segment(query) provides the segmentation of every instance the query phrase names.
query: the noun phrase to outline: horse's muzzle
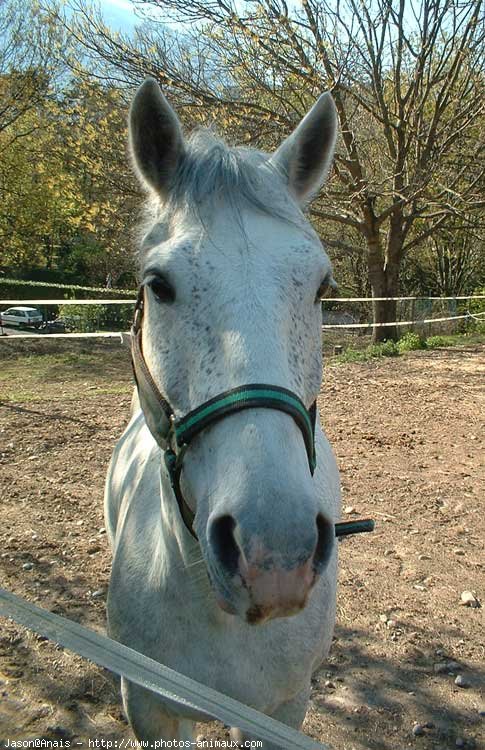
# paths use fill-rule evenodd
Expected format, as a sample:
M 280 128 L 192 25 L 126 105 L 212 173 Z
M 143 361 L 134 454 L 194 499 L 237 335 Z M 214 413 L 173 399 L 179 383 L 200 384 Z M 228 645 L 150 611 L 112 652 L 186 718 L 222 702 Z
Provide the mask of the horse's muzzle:
M 241 576 L 249 593 L 251 603 L 246 613 L 246 621 L 251 624 L 259 624 L 269 619 L 292 616 L 301 611 L 306 605 L 310 591 L 314 584 L 317 576 L 313 566 L 313 560 L 309 559 L 306 563 L 291 570 L 285 570 L 284 568 L 260 569 L 256 566 L 252 566 L 241 572 Z
M 211 525 L 210 545 L 217 568 L 217 579 L 224 582 L 224 592 L 216 583 L 215 588 L 219 605 L 224 611 L 241 616 L 250 624 L 260 624 L 270 619 L 298 614 L 305 607 L 310 593 L 318 577 L 331 557 L 335 541 L 334 526 L 319 513 L 314 531 L 304 548 L 299 549 L 297 555 L 267 549 L 260 539 L 252 540 L 250 545 L 242 545 L 235 520 L 230 516 L 222 516 Z M 295 538 L 295 547 L 299 540 Z

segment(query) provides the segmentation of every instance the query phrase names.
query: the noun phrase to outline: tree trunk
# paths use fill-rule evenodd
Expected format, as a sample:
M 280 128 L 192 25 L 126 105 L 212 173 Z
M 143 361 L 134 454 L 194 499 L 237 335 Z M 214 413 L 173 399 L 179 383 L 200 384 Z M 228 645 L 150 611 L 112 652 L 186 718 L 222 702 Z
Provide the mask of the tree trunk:
M 387 340 L 392 340 L 396 341 L 398 338 L 398 327 L 394 325 L 378 325 L 396 322 L 397 306 L 396 300 L 379 300 L 375 299 L 372 304 L 373 310 L 373 322 L 374 324 L 372 338 L 373 343 L 381 342 Z M 370 271 L 370 278 L 373 297 L 395 297 L 398 293 L 398 281 L 396 271 L 390 274 L 387 269 L 381 268 Z
M 399 292 L 399 265 L 397 261 L 389 260 L 385 265 L 381 253 L 371 253 L 369 260 L 369 277 L 373 298 L 379 298 L 396 297 Z M 397 302 L 393 300 L 384 300 L 374 299 L 372 305 L 374 324 L 372 338 L 373 343 L 381 342 L 387 340 L 398 340 L 398 326 L 382 325 L 396 321 L 397 309 Z
M 368 237 L 369 259 L 369 277 L 373 298 L 396 298 L 399 293 L 399 272 L 404 240 L 404 235 L 402 227 L 402 215 L 400 210 L 396 210 L 391 217 L 386 249 L 384 254 L 378 231 L 369 233 Z M 373 321 L 374 325 L 372 339 L 374 343 L 390 340 L 398 341 L 399 336 L 399 327 L 394 325 L 378 325 L 396 322 L 397 308 L 397 303 L 395 299 L 373 299 Z

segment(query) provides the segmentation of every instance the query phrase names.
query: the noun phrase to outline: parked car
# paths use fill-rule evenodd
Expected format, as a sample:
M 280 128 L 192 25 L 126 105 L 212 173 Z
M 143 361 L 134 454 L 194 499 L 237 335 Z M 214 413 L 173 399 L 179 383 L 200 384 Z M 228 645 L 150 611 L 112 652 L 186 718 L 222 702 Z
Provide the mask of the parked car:
M 43 316 L 41 312 L 35 308 L 23 306 L 19 306 L 17 307 L 12 307 L 3 312 L 0 313 L 1 323 L 5 326 L 23 326 L 39 328 L 43 323 Z

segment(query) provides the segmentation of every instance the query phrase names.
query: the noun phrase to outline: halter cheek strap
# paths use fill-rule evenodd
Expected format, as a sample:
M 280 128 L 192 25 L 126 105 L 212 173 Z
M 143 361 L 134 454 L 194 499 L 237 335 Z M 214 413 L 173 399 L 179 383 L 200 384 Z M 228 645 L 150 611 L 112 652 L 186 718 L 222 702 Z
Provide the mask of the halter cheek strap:
M 134 321 L 131 331 L 132 365 L 141 407 L 148 427 L 154 438 L 164 453 L 164 457 L 170 480 L 183 520 L 191 534 L 197 538 L 193 528 L 194 514 L 186 502 L 181 491 L 180 482 L 184 454 L 193 438 L 209 426 L 230 414 L 249 408 L 270 408 L 282 411 L 292 416 L 302 433 L 308 458 L 310 472 L 313 476 L 316 465 L 315 438 L 315 429 L 317 408 L 315 401 L 308 410 L 299 397 L 291 391 L 282 387 L 259 383 L 240 386 L 224 392 L 206 402 L 183 417 L 176 419 L 170 404 L 161 394 L 148 368 L 143 355 L 141 340 L 141 333 L 144 299 L 144 290 L 143 285 L 139 291 L 136 304 Z
M 143 285 L 138 292 L 133 325 L 131 331 L 132 363 L 141 407 L 149 430 L 164 453 L 165 464 L 182 519 L 189 532 L 197 541 L 197 536 L 193 528 L 194 513 L 184 499 L 180 484 L 184 455 L 192 439 L 210 425 L 228 415 L 246 408 L 270 408 L 280 410 L 292 416 L 302 433 L 308 457 L 310 471 L 313 476 L 316 465 L 315 443 L 316 401 L 308 411 L 300 398 L 292 392 L 281 387 L 263 384 L 251 384 L 228 390 L 209 400 L 183 417 L 176 419 L 169 402 L 163 397 L 151 375 L 143 355 L 141 341 L 141 328 L 143 315 L 144 291 Z M 335 524 L 335 535 L 340 538 L 356 533 L 373 531 L 374 523 L 370 518 L 362 520 Z
M 143 286 L 138 293 L 133 324 L 131 330 L 131 355 L 134 378 L 136 383 L 141 407 L 149 430 L 161 448 L 165 451 L 169 446 L 169 438 L 173 414 L 170 405 L 160 392 L 147 366 L 143 355 L 141 343 L 141 328 L 143 313 Z

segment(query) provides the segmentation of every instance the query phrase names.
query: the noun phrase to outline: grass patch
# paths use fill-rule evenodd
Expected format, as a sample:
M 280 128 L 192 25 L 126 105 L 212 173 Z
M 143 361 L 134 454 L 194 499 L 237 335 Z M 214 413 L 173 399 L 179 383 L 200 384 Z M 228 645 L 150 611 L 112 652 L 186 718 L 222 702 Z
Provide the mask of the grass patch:
M 431 349 L 447 347 L 456 345 L 455 338 L 456 337 L 450 336 L 435 335 L 437 336 L 431 336 L 426 339 L 426 348 Z
M 398 356 L 410 351 L 427 349 L 431 350 L 446 347 L 485 344 L 485 334 L 477 332 L 451 335 L 438 335 L 429 337 L 425 339 L 417 334 L 409 332 L 397 342 L 387 341 L 379 344 L 369 345 L 364 349 L 358 350 L 350 347 L 341 354 L 330 359 L 332 364 L 342 364 L 368 361 L 374 358 Z
M 332 358 L 332 363 L 341 364 L 367 361 L 369 358 L 366 354 L 366 350 L 356 350 L 350 347 L 345 351 L 343 353 Z
M 374 358 L 389 357 L 398 356 L 400 352 L 395 342 L 391 341 L 388 341 L 377 344 L 369 345 L 363 350 L 357 350 L 350 348 L 331 360 L 336 363 L 343 363 L 364 362 Z
M 128 354 L 126 350 L 120 348 L 116 350 L 108 350 L 101 353 L 90 353 L 73 351 L 50 353 L 27 353 L 23 356 L 0 361 L 0 390 L 4 401 L 13 403 L 52 400 L 61 397 L 64 401 L 93 398 L 100 394 L 128 394 L 132 387 L 132 377 Z
M 400 352 L 398 346 L 394 341 L 390 340 L 381 343 L 368 346 L 366 351 L 369 357 L 389 357 L 398 356 Z
M 26 403 L 40 401 L 92 399 L 99 395 L 129 395 L 133 386 L 132 375 L 128 350 L 117 343 L 90 344 L 75 342 L 62 342 L 58 349 L 54 342 L 40 342 L 30 343 L 9 341 L 0 347 L 0 384 L 1 400 L 10 403 Z M 356 349 L 351 346 L 341 354 L 330 358 L 330 364 L 360 363 L 384 357 L 395 357 L 405 352 L 423 348 L 431 350 L 442 347 L 465 346 L 474 346 L 485 343 L 485 333 L 474 331 L 465 334 L 432 336 L 423 341 L 417 334 L 408 333 L 397 343 L 389 341 Z
M 472 331 L 460 334 L 438 335 L 428 337 L 425 341 L 427 350 L 428 349 L 444 348 L 458 346 L 467 346 L 481 345 L 485 343 L 485 332 Z

